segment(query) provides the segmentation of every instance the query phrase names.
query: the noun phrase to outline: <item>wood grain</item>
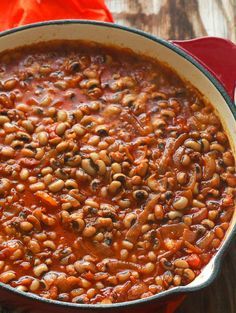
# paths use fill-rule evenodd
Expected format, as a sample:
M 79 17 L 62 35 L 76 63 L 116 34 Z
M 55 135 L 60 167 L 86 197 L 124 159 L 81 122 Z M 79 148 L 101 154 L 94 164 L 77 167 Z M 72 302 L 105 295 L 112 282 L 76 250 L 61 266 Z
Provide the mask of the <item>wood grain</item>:
M 186 39 L 204 36 L 217 36 L 227 38 L 236 42 L 236 0 L 105 0 L 112 13 L 116 22 L 120 24 L 137 28 L 166 39 Z M 236 243 L 233 243 L 223 263 L 222 270 L 214 283 L 205 289 L 188 296 L 182 306 L 178 309 L 176 313 L 236 313 Z
M 236 42 L 236 0 L 105 0 L 115 19 L 118 24 L 130 26 L 146 31 L 166 39 L 187 39 L 206 35 L 224 37 Z

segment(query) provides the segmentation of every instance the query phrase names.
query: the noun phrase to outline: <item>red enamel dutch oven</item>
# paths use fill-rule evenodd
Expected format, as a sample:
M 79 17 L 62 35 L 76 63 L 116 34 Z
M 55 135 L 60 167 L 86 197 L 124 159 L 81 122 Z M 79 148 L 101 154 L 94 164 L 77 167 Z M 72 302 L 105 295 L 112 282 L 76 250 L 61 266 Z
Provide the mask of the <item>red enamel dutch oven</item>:
M 186 41 L 167 41 L 138 30 L 113 24 L 92 21 L 66 20 L 44 22 L 21 27 L 0 33 L 0 52 L 7 49 L 11 49 L 40 42 L 45 42 L 53 40 L 84 40 L 131 49 L 138 54 L 151 57 L 167 64 L 185 80 L 191 82 L 215 108 L 228 135 L 234 155 L 236 150 L 236 111 L 233 98 L 236 80 L 236 45 L 229 41 L 224 39 L 209 37 Z M 131 312 L 142 313 L 169 313 L 182 299 L 186 295 L 209 285 L 215 278 L 220 269 L 223 257 L 236 232 L 236 211 L 225 237 L 218 251 L 198 277 L 187 286 L 180 286 L 160 293 L 151 297 L 122 303 L 104 305 L 100 304 L 95 305 L 67 303 L 41 298 L 33 294 L 19 291 L 7 285 L 0 283 L 0 301 L 3 306 L 20 309 L 29 312 L 39 313 L 44 312 L 76 312 L 80 313 L 87 312 L 102 313 L 106 312 L 121 313 Z

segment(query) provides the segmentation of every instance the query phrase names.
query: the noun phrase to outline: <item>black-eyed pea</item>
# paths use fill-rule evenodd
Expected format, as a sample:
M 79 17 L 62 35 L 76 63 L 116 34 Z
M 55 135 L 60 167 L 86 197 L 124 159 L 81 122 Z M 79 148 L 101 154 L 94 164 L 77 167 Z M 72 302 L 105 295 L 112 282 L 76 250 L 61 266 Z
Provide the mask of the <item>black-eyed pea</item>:
M 33 268 L 33 270 L 34 274 L 38 277 L 42 275 L 44 273 L 48 271 L 48 266 L 46 264 L 42 263 L 38 265 Z
M 126 260 L 128 258 L 129 254 L 128 250 L 126 249 L 121 249 L 120 254 L 121 261 L 122 260 Z
M 7 283 L 16 278 L 16 274 L 15 272 L 10 270 L 11 271 L 7 271 L 0 274 L 0 281 L 3 283 Z
M 163 280 L 161 276 L 157 276 L 156 275 L 155 280 L 156 285 L 161 286 L 163 285 Z
M 57 127 L 56 125 L 55 133 L 59 136 L 63 136 L 67 128 L 67 123 L 61 122 L 62 123 L 58 123 Z
M 127 271 L 118 272 L 120 273 L 116 274 L 116 276 L 119 282 L 123 283 L 123 282 L 127 281 L 130 277 L 131 274 L 130 271 L 126 270 Z
M 48 141 L 48 133 L 44 131 L 40 132 L 37 134 L 37 136 L 38 140 L 40 145 L 43 146 L 47 145 Z
M 136 214 L 134 213 L 127 213 L 125 217 L 123 222 L 125 227 L 128 229 L 134 224 L 137 218 Z
M 177 177 L 176 177 L 179 184 L 183 185 L 187 183 L 188 177 L 187 173 L 183 172 L 178 172 L 177 175 Z
M 43 242 L 43 246 L 52 250 L 56 250 L 56 246 L 54 242 L 51 240 L 47 240 Z
M 115 162 L 116 163 L 112 163 L 111 168 L 111 170 L 115 173 L 121 173 L 122 171 L 121 165 L 120 164 Z
M 205 219 L 201 221 L 201 224 L 209 229 L 210 229 L 214 228 L 215 224 L 214 222 L 208 219 Z
M 34 279 L 30 285 L 29 287 L 30 291 L 35 292 L 33 291 L 37 291 L 40 287 L 40 281 L 38 279 Z
M 222 144 L 217 143 L 214 143 L 210 144 L 210 150 L 213 151 L 215 150 L 216 151 L 223 153 L 225 150 L 224 146 L 220 145 Z
M 151 262 L 155 262 L 157 258 L 156 253 L 155 255 L 154 251 L 149 251 L 148 253 L 148 257 Z
M 208 212 L 208 218 L 212 221 L 213 221 L 219 216 L 219 212 L 216 210 L 212 210 Z
M 133 193 L 133 195 L 134 199 L 138 201 L 142 201 L 146 199 L 148 196 L 148 192 L 145 190 L 135 190 Z
M 123 240 L 122 242 L 122 246 L 124 249 L 131 250 L 133 249 L 134 245 L 133 243 L 127 240 Z
M 46 187 L 44 183 L 42 182 L 38 182 L 34 183 L 29 186 L 30 190 L 34 192 L 39 191 L 45 190 Z
M 183 210 L 187 207 L 189 202 L 187 198 L 183 196 L 180 197 L 176 199 L 175 200 L 173 203 L 173 207 L 177 210 Z
M 20 223 L 20 229 L 25 232 L 28 232 L 32 230 L 33 228 L 33 226 L 30 222 L 24 221 Z
M 113 194 L 113 195 L 119 192 L 120 189 L 122 185 L 120 181 L 119 181 L 113 180 L 115 181 L 112 181 L 108 187 L 108 189 L 109 193 Z
M 5 124 L 6 123 L 10 122 L 10 120 L 7 116 L 1 115 L 0 116 L 0 124 L 1 126 Z
M 183 166 L 187 166 L 190 165 L 191 161 L 190 157 L 186 154 L 184 154 L 181 159 L 181 162 Z
M 97 230 L 96 229 L 94 226 L 86 226 L 83 231 L 82 235 L 85 237 L 89 237 L 88 238 L 93 236 L 95 235 Z
M 181 212 L 177 211 L 171 211 L 167 214 L 169 218 L 169 219 L 173 220 L 177 218 L 181 218 L 183 215 Z
M 15 153 L 15 151 L 12 147 L 8 146 L 2 146 L 4 147 L 0 148 L 0 155 L 4 156 L 2 157 L 10 158 L 14 157 Z
M 188 283 L 189 282 L 193 281 L 196 275 L 194 274 L 196 273 L 192 272 L 194 271 L 188 268 L 184 269 L 183 275 L 186 280 L 187 278 Z
M 215 235 L 220 239 L 222 239 L 224 236 L 224 232 L 221 227 L 217 226 L 215 229 Z
M 173 282 L 174 286 L 179 286 L 181 283 L 181 276 L 179 275 L 175 275 L 173 278 Z
M 226 166 L 233 166 L 235 162 L 234 163 L 234 158 L 231 152 L 229 151 L 227 151 L 223 153 L 223 162 L 224 162 Z
M 63 180 L 59 179 L 51 183 L 48 187 L 49 190 L 54 193 L 58 192 L 63 189 L 65 184 Z
M 153 272 L 155 268 L 155 265 L 151 262 L 146 263 L 148 264 L 143 265 L 141 270 L 143 274 L 149 274 Z
M 69 145 L 69 142 L 67 141 L 63 141 L 59 143 L 56 147 L 56 151 L 59 153 L 66 151 Z
M 57 121 L 59 122 L 63 122 L 67 121 L 68 117 L 68 115 L 66 111 L 64 110 L 59 110 L 57 113 Z
M 201 144 L 198 142 L 194 140 L 190 139 L 186 140 L 184 144 L 185 146 L 186 147 L 198 152 L 202 151 L 201 150 Z
M 182 268 L 189 268 L 189 266 L 188 262 L 182 259 L 178 259 L 174 261 L 174 263 L 175 267 Z

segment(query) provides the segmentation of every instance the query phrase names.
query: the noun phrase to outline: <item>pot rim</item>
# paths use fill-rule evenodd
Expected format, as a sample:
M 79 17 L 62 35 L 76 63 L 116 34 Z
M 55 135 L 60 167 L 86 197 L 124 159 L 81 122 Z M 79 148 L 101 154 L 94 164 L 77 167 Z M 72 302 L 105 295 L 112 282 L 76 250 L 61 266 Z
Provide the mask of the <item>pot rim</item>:
M 211 276 L 205 281 L 195 286 L 179 286 L 174 288 L 146 298 L 111 304 L 83 304 L 59 301 L 57 300 L 46 299 L 32 293 L 27 293 L 0 282 L 0 287 L 14 293 L 27 299 L 36 300 L 48 304 L 67 308 L 89 310 L 100 310 L 102 309 L 107 310 L 115 308 L 123 308 L 132 307 L 158 300 L 164 300 L 168 301 L 169 296 L 177 296 L 180 294 L 184 294 L 188 292 L 193 292 L 205 288 L 213 282 L 219 273 L 222 261 L 226 251 L 231 243 L 233 238 L 236 234 L 236 223 L 232 229 L 228 237 L 215 255 L 214 258 L 213 268 Z M 57 25 L 79 24 L 113 28 L 136 34 L 150 40 L 162 45 L 170 49 L 187 60 L 204 74 L 208 78 L 224 99 L 230 110 L 236 122 L 236 107 L 220 81 L 211 74 L 206 68 L 190 55 L 170 41 L 154 36 L 148 33 L 134 28 L 116 24 L 105 22 L 90 20 L 64 19 L 62 20 L 54 20 L 34 23 L 18 27 L 8 30 L 0 32 L 0 38 L 15 33 L 33 28 L 38 28 L 46 26 Z

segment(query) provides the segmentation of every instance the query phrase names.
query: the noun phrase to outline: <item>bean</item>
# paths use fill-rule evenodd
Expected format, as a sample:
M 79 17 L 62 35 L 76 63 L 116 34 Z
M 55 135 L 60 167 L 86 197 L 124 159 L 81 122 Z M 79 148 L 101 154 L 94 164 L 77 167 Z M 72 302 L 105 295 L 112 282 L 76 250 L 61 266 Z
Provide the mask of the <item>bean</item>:
M 113 163 L 111 166 L 111 170 L 115 173 L 121 173 L 122 171 L 121 165 L 118 163 Z
M 123 240 L 122 243 L 122 247 L 128 250 L 132 250 L 134 246 L 133 243 L 130 242 L 126 240 Z
M 55 133 L 59 136 L 65 135 L 63 134 L 65 133 L 67 126 L 67 124 L 62 122 L 63 123 L 59 123 L 56 128 Z
M 186 279 L 187 277 L 188 282 L 189 282 L 193 281 L 195 277 L 195 273 L 190 269 L 189 268 L 187 269 L 188 268 L 184 269 L 184 273 L 183 274 Z
M 135 222 L 137 218 L 136 214 L 132 213 L 129 213 L 125 216 L 124 221 L 124 226 L 129 229 L 134 223 Z
M 43 246 L 51 249 L 52 250 L 56 250 L 56 246 L 54 242 L 50 240 L 47 240 L 43 242 Z
M 72 127 L 74 128 L 72 128 L 75 133 L 79 136 L 83 136 L 85 134 L 86 130 L 81 125 L 77 124 Z
M 21 174 L 19 174 L 21 179 L 25 181 L 26 180 L 27 180 L 30 174 L 28 170 L 28 169 L 23 168 L 20 173 Z
M 24 120 L 23 122 L 22 120 L 22 125 L 25 129 L 27 132 L 32 133 L 33 133 L 34 129 L 34 127 L 33 123 L 29 120 Z
M 121 249 L 120 254 L 120 256 L 122 260 L 126 260 L 128 257 L 129 253 L 127 249 Z
M 173 282 L 174 286 L 179 286 L 181 283 L 181 276 L 179 275 L 175 275 L 173 279 Z
M 182 165 L 184 166 L 188 166 L 191 162 L 191 161 L 190 157 L 186 154 L 184 154 L 181 160 Z
M 177 198 L 173 204 L 173 207 L 177 210 L 181 210 L 185 209 L 188 205 L 188 200 L 187 198 L 182 196 L 182 197 Z
M 225 151 L 225 148 L 221 145 L 217 143 L 213 143 L 210 145 L 210 149 L 211 151 L 215 150 L 222 153 Z
M 221 227 L 216 227 L 215 229 L 215 233 L 218 238 L 221 239 L 224 237 L 224 232 Z
M 148 262 L 148 263 L 142 266 L 142 273 L 145 274 L 149 274 L 153 272 L 155 268 L 155 266 L 152 262 Z
M 124 272 L 119 272 L 116 276 L 119 282 L 122 282 L 120 283 L 127 281 L 130 277 L 131 273 L 128 271 L 122 271 Z
M 187 173 L 183 172 L 178 172 L 177 176 L 177 180 L 179 184 L 183 185 L 187 183 Z
M 112 194 L 116 194 L 119 190 L 121 186 L 122 185 L 120 181 L 112 181 L 108 188 L 108 191 Z
M 65 149 L 66 151 L 69 145 L 70 144 L 66 141 L 63 141 L 59 143 L 56 147 L 56 151 L 60 153 L 65 151 Z
M 38 183 L 31 184 L 29 187 L 31 191 L 35 192 L 41 190 L 45 190 L 45 186 L 46 187 L 44 183 L 42 182 L 36 182 Z
M 172 220 L 177 219 L 175 218 L 180 218 L 184 215 L 180 212 L 178 211 L 172 211 L 168 212 L 168 217 Z
M 15 153 L 14 149 L 8 146 L 3 146 L 0 150 L 0 154 L 5 157 L 11 158 L 12 157 L 16 154 Z
M 29 289 L 33 292 L 39 289 L 40 287 L 40 281 L 38 279 L 34 279 L 30 285 Z
M 30 223 L 26 221 L 24 221 L 20 223 L 20 227 L 22 231 L 28 232 L 32 230 L 33 229 L 33 225 Z
M 65 186 L 66 188 L 71 189 L 77 189 L 78 187 L 78 185 L 76 181 L 72 179 L 68 179 L 67 181 L 66 179 Z
M 133 196 L 137 201 L 141 201 L 147 198 L 148 196 L 148 194 L 146 190 L 137 190 L 133 192 Z
M 152 251 L 149 251 L 148 253 L 148 257 L 150 261 L 155 262 L 157 258 L 156 254 Z
M 47 132 L 41 131 L 43 132 L 39 132 L 37 135 L 39 142 L 41 146 L 44 146 L 48 144 L 48 136 Z
M 65 184 L 63 180 L 59 179 L 55 181 L 48 186 L 48 188 L 51 192 L 55 193 L 58 192 L 63 189 Z
M 88 174 L 92 176 L 94 176 L 95 175 L 97 171 L 96 171 L 95 167 L 94 167 L 92 162 L 91 159 L 83 159 L 81 163 L 81 165 L 84 171 Z
M 57 113 L 57 121 L 62 122 L 63 122 L 67 121 L 68 115 L 67 117 L 67 112 L 64 110 L 59 110 Z
M 7 283 L 16 278 L 16 275 L 14 271 L 7 271 L 0 274 L 0 281 L 3 283 Z
M 84 230 L 83 231 L 83 236 L 87 237 L 91 237 L 95 235 L 96 231 L 96 228 L 92 226 L 86 226 Z
M 33 268 L 33 270 L 34 274 L 38 277 L 42 275 L 44 273 L 48 271 L 48 266 L 44 263 L 42 263 L 38 265 Z
M 177 259 L 176 261 L 175 259 L 174 265 L 179 268 L 189 268 L 189 265 L 187 261 L 181 259 Z
M 201 144 L 196 141 L 192 140 L 188 140 L 186 141 L 185 141 L 184 145 L 188 148 L 193 149 L 195 151 L 200 152 L 201 150 Z
M 1 126 L 5 124 L 6 123 L 10 122 L 10 119 L 6 116 L 0 115 L 0 124 Z
M 46 167 L 41 170 L 41 174 L 44 176 L 48 174 L 53 173 L 53 169 L 50 167 Z

